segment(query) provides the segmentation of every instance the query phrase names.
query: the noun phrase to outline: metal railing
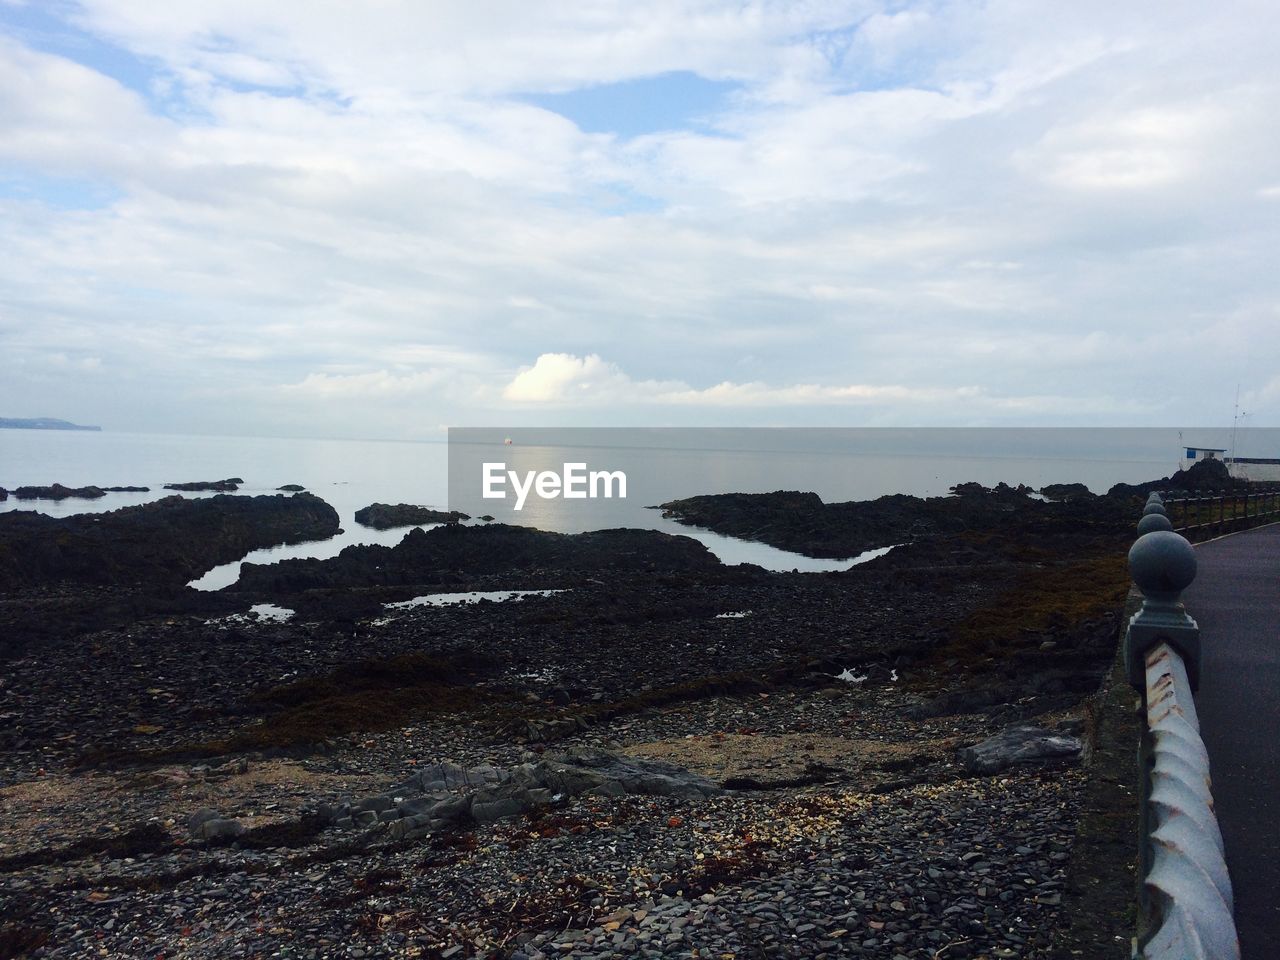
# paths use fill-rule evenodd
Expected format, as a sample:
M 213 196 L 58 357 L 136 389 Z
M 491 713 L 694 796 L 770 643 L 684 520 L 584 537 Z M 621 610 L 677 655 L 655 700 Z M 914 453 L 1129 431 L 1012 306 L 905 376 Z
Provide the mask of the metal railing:
M 1131 618 L 1125 639 L 1125 658 L 1129 682 L 1144 695 L 1146 726 L 1141 745 L 1142 842 L 1139 856 L 1141 877 L 1139 934 L 1134 943 L 1133 956 L 1139 960 L 1240 960 L 1240 949 L 1233 917 L 1233 895 L 1212 800 L 1208 755 L 1201 737 L 1192 694 L 1199 684 L 1200 660 L 1199 628 L 1178 599 L 1196 575 L 1196 554 L 1189 541 L 1173 530 L 1160 495 L 1151 494 L 1138 527 L 1140 535 L 1128 554 L 1132 576 L 1145 598 L 1141 609 Z
M 1163 495 L 1163 503 L 1174 530 L 1193 540 L 1201 540 L 1264 523 L 1280 520 L 1280 484 L 1266 484 L 1250 483 L 1248 487 L 1229 491 L 1175 493 L 1171 491 Z

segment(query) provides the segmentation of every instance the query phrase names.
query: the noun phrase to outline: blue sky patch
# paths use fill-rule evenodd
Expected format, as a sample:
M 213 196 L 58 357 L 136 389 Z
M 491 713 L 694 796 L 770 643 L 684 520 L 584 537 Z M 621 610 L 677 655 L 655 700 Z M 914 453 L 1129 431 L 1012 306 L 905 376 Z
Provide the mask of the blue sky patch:
M 112 78 L 150 100 L 154 100 L 153 80 L 157 71 L 127 51 L 75 27 L 56 14 L 61 5 L 48 3 L 18 6 L 0 5 L 0 32 L 13 37 L 33 49 L 67 58 Z
M 49 176 L 9 170 L 0 167 L 0 199 L 10 199 L 39 202 L 51 207 L 63 210 L 94 210 L 108 207 L 123 195 L 121 191 L 101 182 L 82 178 Z
M 685 70 L 643 78 L 589 87 L 563 93 L 523 95 L 521 100 L 565 116 L 586 133 L 611 133 L 625 139 L 656 132 L 704 127 L 709 118 L 726 108 L 729 97 L 742 86 L 734 81 L 712 81 Z

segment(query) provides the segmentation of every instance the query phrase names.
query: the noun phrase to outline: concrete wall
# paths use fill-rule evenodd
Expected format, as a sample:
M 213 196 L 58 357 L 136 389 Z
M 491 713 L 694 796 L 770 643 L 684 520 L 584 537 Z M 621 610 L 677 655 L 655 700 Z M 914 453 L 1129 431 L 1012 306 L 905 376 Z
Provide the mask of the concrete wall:
M 1239 459 L 1229 464 L 1229 471 L 1233 477 L 1253 481 L 1280 481 L 1280 460 L 1272 462 L 1249 462 L 1243 459 Z

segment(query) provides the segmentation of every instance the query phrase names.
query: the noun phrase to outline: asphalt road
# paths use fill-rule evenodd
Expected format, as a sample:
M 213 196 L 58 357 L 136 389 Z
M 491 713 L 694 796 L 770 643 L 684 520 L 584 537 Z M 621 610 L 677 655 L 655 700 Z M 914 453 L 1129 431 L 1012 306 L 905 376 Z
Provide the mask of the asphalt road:
M 1280 955 L 1280 523 L 1197 545 L 1198 576 L 1182 596 L 1188 612 L 1200 624 L 1202 647 L 1201 685 L 1195 699 L 1203 738 L 1209 753 L 1213 793 L 1234 892 L 1236 919 L 1244 960 L 1269 960 Z

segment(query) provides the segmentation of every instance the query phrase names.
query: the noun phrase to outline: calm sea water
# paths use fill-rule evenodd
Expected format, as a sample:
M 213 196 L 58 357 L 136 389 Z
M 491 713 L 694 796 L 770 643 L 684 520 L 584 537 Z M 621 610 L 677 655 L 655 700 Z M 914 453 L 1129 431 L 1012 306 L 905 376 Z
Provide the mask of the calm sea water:
M 867 499 L 890 493 L 941 495 L 961 481 L 1024 483 L 1037 488 L 1053 482 L 1082 482 L 1099 492 L 1118 482 L 1138 482 L 1169 474 L 1179 462 L 1177 430 L 1069 431 L 997 431 L 870 431 L 859 450 L 815 433 L 798 442 L 782 431 L 749 449 L 735 436 L 732 449 L 704 449 L 695 444 L 633 449 L 616 445 L 589 455 L 610 469 L 627 469 L 641 489 L 624 504 L 531 500 L 515 521 L 563 533 L 625 524 L 698 537 L 726 563 L 753 562 L 772 569 L 812 571 L 845 568 L 850 562 L 814 560 L 769 547 L 679 526 L 646 506 L 667 500 L 702 494 L 793 489 L 815 491 L 827 501 Z M 298 483 L 335 506 L 345 532 L 326 541 L 256 551 L 247 558 L 261 563 L 289 557 L 329 557 L 351 543 L 398 543 L 406 530 L 374 531 L 354 523 L 354 511 L 372 502 L 413 503 L 444 509 L 450 496 L 447 443 L 189 436 L 102 432 L 0 430 L 0 485 L 10 490 L 21 485 L 139 485 L 153 488 L 147 494 L 110 494 L 96 501 L 5 501 L 0 510 L 33 509 L 55 516 L 109 510 L 170 495 L 163 483 L 242 477 L 241 495 L 270 494 L 283 484 Z M 583 450 L 517 442 L 493 452 L 517 467 L 541 467 L 584 458 Z M 239 563 L 212 570 L 198 585 L 212 589 L 235 580 Z M 1185 442 L 1206 445 L 1223 439 L 1222 431 L 1199 431 Z

